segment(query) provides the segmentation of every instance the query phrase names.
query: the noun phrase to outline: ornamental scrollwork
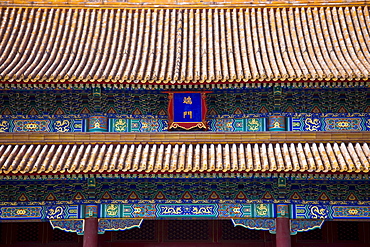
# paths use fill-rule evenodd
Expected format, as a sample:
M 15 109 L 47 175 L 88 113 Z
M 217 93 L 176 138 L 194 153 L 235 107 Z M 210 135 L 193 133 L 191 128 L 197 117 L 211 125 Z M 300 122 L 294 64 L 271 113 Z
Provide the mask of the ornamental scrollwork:
M 0 132 L 6 132 L 9 128 L 9 122 L 4 120 L 3 119 L 0 123 Z
M 257 230 L 268 230 L 273 233 L 276 232 L 276 220 L 274 219 L 232 219 L 234 226 L 240 226 L 244 227 L 248 229 Z
M 79 235 L 83 235 L 84 231 L 84 219 L 75 219 L 71 220 L 50 220 L 50 223 L 54 230 L 56 228 L 62 230 L 66 232 L 74 232 L 78 234 Z
M 320 229 L 323 224 L 325 220 L 323 219 L 307 220 L 295 219 L 291 219 L 290 222 L 290 231 L 291 235 L 294 235 L 298 233 L 299 232 L 304 232 L 316 229 Z
M 118 206 L 114 204 L 110 204 L 107 208 L 107 215 L 112 216 L 116 216 L 118 212 Z
M 327 218 L 327 209 L 325 207 L 313 206 L 310 211 L 312 216 L 312 218 L 319 219 Z
M 318 119 L 307 118 L 305 121 L 306 127 L 305 125 L 306 129 L 306 130 L 311 131 L 319 131 L 320 124 L 320 120 Z
M 125 120 L 121 119 L 117 119 L 115 122 L 114 126 L 116 131 L 118 132 L 122 132 L 126 131 L 127 125 Z
M 63 215 L 64 210 L 63 209 L 61 206 L 57 206 L 56 208 L 52 208 L 48 210 L 47 218 L 50 219 L 61 219 Z
M 260 123 L 258 120 L 253 118 L 254 119 L 248 119 L 247 125 L 249 130 L 252 131 L 258 131 L 260 127 L 261 124 Z
M 256 208 L 257 215 L 260 216 L 266 216 L 268 211 L 268 209 L 266 205 L 264 204 L 259 204 Z
M 98 224 L 98 234 L 102 234 L 106 231 L 122 231 L 127 230 L 138 227 L 139 228 L 143 221 L 143 219 L 99 219 Z
M 70 130 L 70 121 L 68 120 L 58 120 L 56 121 L 55 121 L 54 125 L 54 129 L 58 132 L 69 132 Z

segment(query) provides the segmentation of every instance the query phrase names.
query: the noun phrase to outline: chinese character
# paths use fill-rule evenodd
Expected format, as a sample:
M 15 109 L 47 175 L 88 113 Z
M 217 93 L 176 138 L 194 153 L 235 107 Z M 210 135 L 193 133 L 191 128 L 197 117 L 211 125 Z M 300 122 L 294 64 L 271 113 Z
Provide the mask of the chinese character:
M 183 114 L 183 118 L 186 118 L 186 116 L 189 116 L 191 120 L 192 118 L 192 111 L 185 111 Z
M 192 104 L 192 100 L 190 96 L 186 97 L 184 97 L 183 102 L 183 103 L 188 104 Z

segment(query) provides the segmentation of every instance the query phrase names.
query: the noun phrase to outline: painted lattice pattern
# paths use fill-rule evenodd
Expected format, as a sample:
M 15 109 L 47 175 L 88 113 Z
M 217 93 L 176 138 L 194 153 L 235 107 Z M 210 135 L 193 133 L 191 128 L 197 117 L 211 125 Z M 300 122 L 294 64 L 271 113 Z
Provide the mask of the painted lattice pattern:
M 297 233 L 297 236 L 299 240 L 306 241 L 319 241 L 323 240 L 323 229 L 314 229 L 309 231 Z
M 25 224 L 23 223 L 17 223 L 17 241 L 20 242 L 31 242 L 38 241 L 39 239 L 39 227 L 41 227 L 42 226 L 38 223 L 36 222 L 33 222 Z
M 341 241 L 357 241 L 360 239 L 359 232 L 359 223 L 357 222 L 337 222 L 337 232 L 338 240 Z
M 234 241 L 239 240 L 237 241 L 244 240 L 262 240 L 263 238 L 263 232 L 258 230 L 252 230 L 239 226 L 235 227 L 232 222 L 231 220 L 225 220 L 220 222 L 222 231 L 221 240 L 228 241 Z
M 57 229 L 53 229 L 52 232 L 52 241 L 55 242 L 75 242 L 76 240 L 77 234 L 73 232 L 68 232 Z
M 0 244 L 3 244 L 5 242 L 6 236 L 6 229 L 5 224 L 7 223 L 3 223 L 1 224 L 0 225 Z
M 135 228 L 123 231 L 117 231 L 112 233 L 114 241 L 153 241 L 157 240 L 157 230 L 158 222 L 153 220 L 144 220 L 140 227 L 141 228 Z
M 210 239 L 210 221 L 195 220 L 185 221 L 179 221 L 171 220 L 167 222 L 167 240 L 170 241 L 206 241 Z

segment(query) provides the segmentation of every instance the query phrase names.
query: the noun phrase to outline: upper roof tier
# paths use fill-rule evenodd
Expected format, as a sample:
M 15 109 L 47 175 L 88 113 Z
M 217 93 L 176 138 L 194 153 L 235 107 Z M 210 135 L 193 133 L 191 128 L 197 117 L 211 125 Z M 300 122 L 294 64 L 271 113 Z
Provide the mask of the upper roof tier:
M 147 9 L 29 8 L 1 8 L 0 17 L 0 82 L 5 83 L 85 83 L 170 84 L 203 84 L 224 82 L 231 83 L 239 83 L 255 81 L 279 81 L 368 80 L 370 76 L 370 18 L 369 9 L 366 5 L 354 7 L 302 7 L 280 8 L 217 8 Z

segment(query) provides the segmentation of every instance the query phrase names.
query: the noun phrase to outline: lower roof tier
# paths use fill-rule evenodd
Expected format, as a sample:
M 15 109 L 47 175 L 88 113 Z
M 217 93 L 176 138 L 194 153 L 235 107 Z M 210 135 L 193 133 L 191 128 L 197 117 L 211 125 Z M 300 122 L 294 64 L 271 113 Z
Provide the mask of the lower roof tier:
M 149 141 L 145 144 L 122 142 L 115 144 L 105 144 L 92 141 L 88 144 L 14 144 L 4 144 L 0 146 L 0 174 L 14 175 L 69 174 L 116 173 L 132 174 L 143 173 L 206 173 L 219 172 L 223 173 L 246 172 L 329 173 L 369 173 L 370 150 L 367 142 L 341 142 L 295 143 L 291 142 L 269 143 L 252 143 L 242 142 L 226 143 L 221 141 L 210 143 L 201 142 L 175 143 L 155 143 Z
M 246 83 L 252 81 L 283 81 L 368 80 L 370 73 L 370 19 L 369 8 L 365 5 L 357 7 L 303 7 L 281 8 L 232 8 L 146 9 L 60 8 L 0 8 L 0 80 L 4 83 L 126 83 L 132 84 L 179 85 L 219 83 Z

